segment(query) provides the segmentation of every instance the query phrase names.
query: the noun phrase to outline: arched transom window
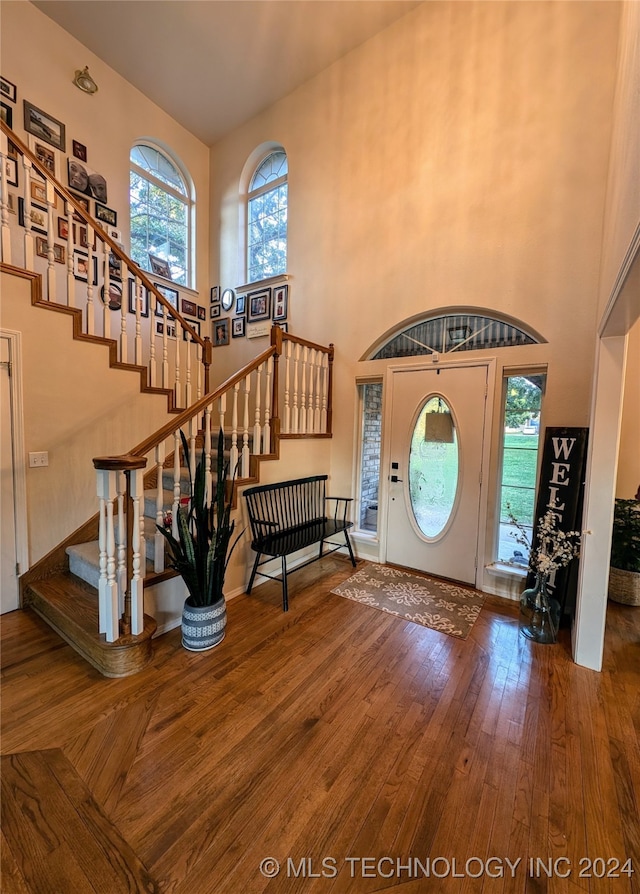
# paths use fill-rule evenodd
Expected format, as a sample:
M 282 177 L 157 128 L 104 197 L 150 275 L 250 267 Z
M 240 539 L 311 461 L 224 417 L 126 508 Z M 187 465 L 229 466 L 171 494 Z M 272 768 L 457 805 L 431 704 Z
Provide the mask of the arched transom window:
M 247 282 L 254 282 L 286 272 L 287 262 L 287 236 L 288 168 L 286 152 L 280 149 L 272 152 L 260 162 L 249 183 L 247 226 Z
M 131 256 L 143 270 L 155 272 L 152 259 L 157 258 L 168 263 L 172 280 L 186 286 L 192 286 L 191 253 L 192 234 L 191 230 L 192 208 L 191 191 L 185 177 L 176 163 L 161 149 L 146 143 L 139 143 L 132 148 L 130 156 L 130 208 L 131 230 Z

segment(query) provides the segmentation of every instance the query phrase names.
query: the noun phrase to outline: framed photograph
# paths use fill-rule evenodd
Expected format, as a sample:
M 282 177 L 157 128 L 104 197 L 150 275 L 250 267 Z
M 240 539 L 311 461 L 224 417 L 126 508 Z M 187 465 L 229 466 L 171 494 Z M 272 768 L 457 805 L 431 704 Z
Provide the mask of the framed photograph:
M 217 303 L 210 306 L 210 319 L 216 319 L 221 317 L 221 304 Z
M 87 162 L 87 147 L 76 140 L 72 140 L 72 150 L 73 156 L 83 162 Z
M 245 309 L 246 295 L 241 295 L 236 298 L 236 304 L 235 311 L 236 315 L 245 315 Z
M 59 244 L 54 243 L 54 261 L 61 264 L 66 264 L 66 246 Z
M 9 127 L 13 126 L 13 108 L 0 100 L 0 117 Z
M 14 84 L 4 77 L 0 76 L 0 96 L 14 103 L 16 102 L 17 96 L 17 89 L 15 84 Z
M 32 225 L 32 231 L 47 235 L 48 214 L 47 209 L 32 204 L 30 211 L 30 217 Z M 24 218 L 24 211 L 23 213 L 23 220 Z
M 174 309 L 178 310 L 178 299 L 179 295 L 178 290 L 172 289 L 158 283 L 153 283 L 153 284 L 159 292 Z M 156 303 L 155 314 L 160 317 L 163 316 L 163 305 L 159 302 Z
M 81 281 L 88 282 L 89 274 L 89 258 L 87 254 L 78 250 L 74 250 L 73 261 L 73 270 L 75 278 Z M 93 272 L 92 281 L 93 286 L 97 284 L 97 260 L 95 256 L 92 259 Z
M 213 346 L 229 345 L 229 318 L 219 319 L 214 326 L 213 339 Z
M 197 307 L 196 303 L 188 299 L 183 298 L 181 301 L 180 313 L 192 316 L 197 316 Z
M 40 203 L 46 204 L 47 202 L 46 184 L 42 181 L 36 180 L 30 180 L 30 188 L 31 198 Z M 53 207 L 57 207 L 58 202 L 57 195 L 54 191 L 54 196 Z
M 244 317 L 235 317 L 232 321 L 232 337 L 235 338 L 244 337 L 245 333 L 245 324 L 246 322 Z
M 122 266 L 121 259 L 114 253 L 110 251 L 108 264 L 109 266 L 109 277 L 111 278 L 122 279 Z
M 16 201 L 16 194 L 12 193 L 7 193 L 7 206 L 9 213 L 17 214 Z
M 78 192 L 83 193 L 95 199 L 97 204 L 99 202 L 103 204 L 107 203 L 107 183 L 104 176 L 94 171 L 88 167 L 78 159 L 69 157 L 67 161 L 68 169 L 68 184 L 70 188 Z M 117 223 L 109 218 L 108 223 Z
M 210 303 L 218 302 L 220 297 L 220 286 L 212 286 L 210 292 Z
M 122 242 L 122 235 L 120 230 L 114 227 L 108 226 L 106 231 L 110 238 L 119 244 L 123 243 Z
M 73 234 L 74 232 L 74 241 L 77 241 L 82 248 L 89 248 L 88 234 L 89 228 L 85 225 L 78 225 L 76 230 L 76 225 L 74 224 Z M 93 240 L 92 249 L 97 250 L 97 235 L 94 229 L 93 231 Z
M 249 322 L 252 322 L 265 319 L 269 319 L 271 315 L 271 288 L 267 288 L 262 290 L 248 293 L 247 297 L 248 307 L 247 317 Z
M 171 272 L 169 264 L 167 261 L 149 253 L 149 258 L 151 269 L 154 274 L 162 276 L 168 279 L 171 279 Z
M 58 238 L 64 239 L 68 239 L 69 231 L 68 222 L 67 218 L 58 216 L 57 221 L 57 228 Z
M 102 204 L 98 201 L 95 202 L 95 216 L 97 220 L 105 223 L 110 227 L 115 227 L 117 223 L 117 212 L 114 210 Z
M 172 320 L 168 320 L 166 324 L 166 333 L 167 337 L 172 339 L 176 339 L 176 323 Z M 164 336 L 165 325 L 163 321 L 155 320 L 155 334 L 160 336 Z
M 102 286 L 100 293 L 103 303 L 108 303 L 109 310 L 120 310 L 122 306 L 122 284 L 118 282 L 110 282 L 108 292 L 108 302 L 105 293 L 105 285 Z
M 288 308 L 288 284 L 278 286 L 273 288 L 273 314 L 272 318 L 274 322 L 284 320 L 287 318 Z
M 26 100 L 24 100 L 24 127 L 27 132 L 46 141 L 60 151 L 64 152 L 66 147 L 65 136 L 65 125 L 42 110 L 34 106 Z
M 74 195 L 73 197 L 78 204 L 90 215 L 90 200 L 82 196 Z M 84 218 L 82 217 L 74 210 L 74 220 L 80 221 L 84 223 Z
M 57 178 L 60 176 L 60 170 L 59 153 L 53 148 L 39 138 L 29 135 L 28 138 L 28 144 L 30 149 L 37 159 L 46 169 L 48 173 Z
M 48 242 L 46 238 L 47 237 L 37 236 L 35 240 L 35 252 L 38 257 L 48 258 Z
M 221 303 L 223 310 L 227 311 L 232 308 L 235 297 L 235 293 L 233 289 L 226 289 L 222 292 L 221 299 Z
M 18 186 L 18 170 L 17 159 L 9 157 L 5 157 L 5 169 L 7 185 Z
M 199 336 L 200 334 L 200 322 L 190 320 L 186 322 L 188 322 L 192 329 L 196 331 Z M 183 340 L 188 341 L 187 336 L 188 334 L 186 329 L 183 329 L 182 332 L 183 336 Z M 189 337 L 191 342 L 195 342 L 195 339 L 193 337 Z
M 205 306 L 197 305 L 197 316 L 199 320 L 206 320 L 206 310 Z
M 274 323 L 274 325 L 281 329 L 285 332 L 288 332 L 288 323 L 286 322 L 280 322 L 278 323 Z
M 149 317 L 149 296 L 147 290 L 143 284 L 139 282 L 136 289 L 136 280 L 131 277 L 128 281 L 129 285 L 128 310 L 130 314 L 136 314 L 139 307 L 140 316 L 145 317 Z

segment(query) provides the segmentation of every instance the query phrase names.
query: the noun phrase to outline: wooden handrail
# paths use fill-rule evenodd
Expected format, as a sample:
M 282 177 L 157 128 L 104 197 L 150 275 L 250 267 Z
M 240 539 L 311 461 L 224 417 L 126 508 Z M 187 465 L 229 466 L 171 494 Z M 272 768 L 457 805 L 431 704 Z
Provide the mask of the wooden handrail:
M 163 296 L 153 284 L 146 274 L 118 245 L 99 225 L 97 221 L 88 213 L 76 199 L 51 173 L 37 158 L 26 145 L 4 121 L 0 118 L 0 128 L 21 153 L 28 158 L 32 165 L 45 180 L 52 183 L 56 191 L 74 210 L 99 236 L 125 265 L 130 270 L 167 310 L 170 316 L 176 320 L 203 349 L 203 356 L 208 355 L 210 365 L 211 349 L 210 340 L 202 337 Z M 206 375 L 209 367 L 205 362 Z M 205 380 L 205 392 L 208 384 Z

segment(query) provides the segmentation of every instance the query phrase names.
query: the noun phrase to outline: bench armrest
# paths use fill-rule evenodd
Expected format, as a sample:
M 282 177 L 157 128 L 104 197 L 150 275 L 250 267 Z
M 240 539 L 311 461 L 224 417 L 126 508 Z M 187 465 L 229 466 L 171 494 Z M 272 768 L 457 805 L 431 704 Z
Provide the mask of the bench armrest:
M 334 513 L 334 519 L 336 519 L 338 515 L 339 504 L 342 503 L 344 504 L 344 509 L 342 515 L 343 521 L 346 522 L 348 505 L 351 502 L 353 502 L 353 498 L 341 497 L 326 496 L 325 501 L 331 500 L 336 502 Z

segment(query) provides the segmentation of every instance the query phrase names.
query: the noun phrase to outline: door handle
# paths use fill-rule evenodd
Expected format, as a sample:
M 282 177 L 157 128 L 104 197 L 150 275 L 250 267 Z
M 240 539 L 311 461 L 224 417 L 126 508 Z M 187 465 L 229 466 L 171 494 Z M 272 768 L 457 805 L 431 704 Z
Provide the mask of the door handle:
M 403 479 L 399 479 L 397 475 L 391 475 L 389 480 L 393 483 L 403 483 Z

